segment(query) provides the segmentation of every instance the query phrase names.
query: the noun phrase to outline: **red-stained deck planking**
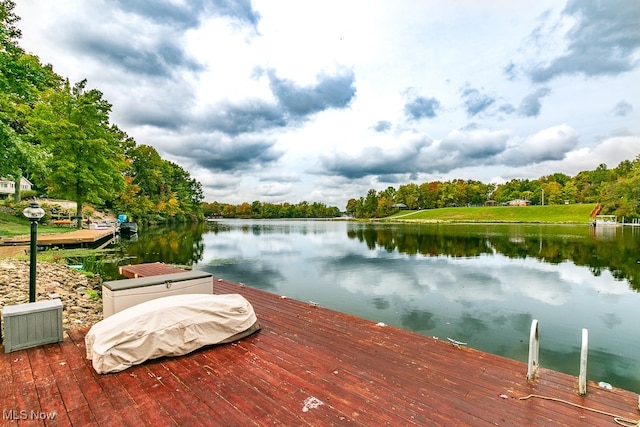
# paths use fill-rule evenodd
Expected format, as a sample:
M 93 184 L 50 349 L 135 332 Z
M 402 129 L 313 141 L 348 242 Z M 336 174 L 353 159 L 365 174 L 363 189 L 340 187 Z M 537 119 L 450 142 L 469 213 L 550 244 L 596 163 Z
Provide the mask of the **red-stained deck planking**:
M 525 379 L 526 364 L 398 329 L 218 279 L 213 282 L 215 293 L 241 293 L 252 303 L 262 326 L 261 331 L 236 343 L 204 348 L 185 356 L 151 361 L 116 374 L 97 375 L 85 357 L 84 329 L 71 331 L 64 342 L 0 355 L 0 400 L 3 411 L 2 425 L 18 425 L 4 416 L 33 410 L 45 414 L 56 412 L 56 419 L 46 425 L 99 425 L 164 426 L 211 425 L 231 426 L 260 425 L 457 425 L 616 426 L 612 417 L 561 403 L 537 398 L 522 401 L 518 398 L 531 394 L 555 397 L 637 421 L 640 417 L 637 394 L 618 389 L 607 391 L 590 382 L 587 396 L 578 396 L 576 377 L 540 368 L 539 379 L 530 382 Z

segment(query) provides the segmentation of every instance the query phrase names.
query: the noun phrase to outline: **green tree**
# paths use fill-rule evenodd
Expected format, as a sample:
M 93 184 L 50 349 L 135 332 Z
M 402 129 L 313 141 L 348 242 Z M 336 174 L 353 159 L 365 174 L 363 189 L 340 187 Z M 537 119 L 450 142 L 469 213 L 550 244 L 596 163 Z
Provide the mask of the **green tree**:
M 563 189 L 561 184 L 557 182 L 553 181 L 554 182 L 549 182 L 543 185 L 544 193 L 544 201 L 545 205 L 560 204 L 564 203 L 563 194 Z
M 49 172 L 40 178 L 45 180 L 51 195 L 75 201 L 77 205 L 76 217 L 82 217 L 84 204 L 88 202 L 100 205 L 107 199 L 113 199 L 124 187 L 123 173 L 125 169 L 124 146 L 123 133 L 109 123 L 110 104 L 102 98 L 102 93 L 97 90 L 86 90 L 86 79 L 71 87 L 67 81 L 57 90 L 48 90 L 40 103 L 36 104 L 31 124 L 35 137 L 50 155 L 48 160 Z M 78 220 L 78 226 L 83 225 Z
M 617 180 L 604 183 L 601 187 L 599 196 L 603 206 L 603 213 L 612 214 L 628 219 L 640 217 L 640 155 L 632 162 L 623 162 L 615 169 Z
M 399 187 L 395 196 L 396 202 L 405 204 L 409 209 L 415 210 L 420 207 L 419 202 L 419 188 L 417 184 L 413 183 L 408 184 L 399 186 Z
M 348 200 L 345 211 L 347 215 L 351 216 L 355 216 L 356 214 L 358 203 L 356 199 L 352 198 Z
M 19 17 L 14 14 L 15 3 L 10 0 L 0 0 L 0 176 L 13 179 L 17 183 L 15 196 L 16 200 L 20 200 L 20 180 L 24 173 L 28 175 L 30 171 L 44 169 L 44 154 L 40 147 L 31 144 L 25 129 L 26 117 L 31 113 L 31 106 L 39 97 L 41 92 L 48 87 L 53 87 L 61 80 L 52 70 L 50 66 L 45 67 L 41 65 L 37 57 L 26 54 L 18 44 L 21 33 L 15 24 L 19 21 Z
M 126 173 L 127 179 L 127 185 L 123 193 L 127 198 L 120 197 L 116 204 L 117 208 L 140 220 L 153 221 L 168 221 L 181 222 L 203 218 L 203 196 L 201 184 L 196 180 L 191 178 L 188 172 L 178 165 L 163 159 L 153 147 L 146 145 L 133 146 L 126 150 L 129 166 Z M 222 213 L 222 208 L 218 206 L 218 211 L 213 213 Z
M 363 204 L 361 213 L 360 213 L 359 217 L 366 218 L 370 218 L 374 217 L 378 206 L 378 198 L 377 193 L 375 189 L 369 189 L 366 197 Z
M 434 182 L 424 183 L 419 186 L 418 207 L 424 209 L 433 209 L 438 207 L 437 203 L 440 197 L 440 193 L 441 183 L 437 181 Z

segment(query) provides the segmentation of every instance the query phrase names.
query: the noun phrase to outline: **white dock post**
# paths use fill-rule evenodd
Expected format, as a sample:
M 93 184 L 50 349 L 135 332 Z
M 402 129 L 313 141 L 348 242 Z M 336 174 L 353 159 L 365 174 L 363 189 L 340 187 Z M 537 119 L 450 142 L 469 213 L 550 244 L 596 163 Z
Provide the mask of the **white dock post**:
M 582 343 L 580 359 L 580 367 L 579 382 L 578 386 L 579 390 L 579 394 L 584 395 L 587 393 L 587 363 L 588 341 L 588 330 L 583 328 L 582 331 Z
M 533 380 L 537 373 L 539 365 L 539 344 L 538 323 L 537 319 L 533 319 L 531 325 L 529 345 L 528 369 L 527 374 L 527 380 Z

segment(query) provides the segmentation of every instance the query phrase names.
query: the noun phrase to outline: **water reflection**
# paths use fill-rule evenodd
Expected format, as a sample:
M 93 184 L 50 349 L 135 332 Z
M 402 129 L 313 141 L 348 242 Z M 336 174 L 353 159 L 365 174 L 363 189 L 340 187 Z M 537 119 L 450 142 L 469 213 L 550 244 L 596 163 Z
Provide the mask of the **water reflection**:
M 635 317 L 639 307 L 640 231 L 620 227 L 602 234 L 586 226 L 503 225 L 442 225 L 372 224 L 329 221 L 257 221 L 221 220 L 207 226 L 144 230 L 137 241 L 123 246 L 123 251 L 133 258 L 125 262 L 161 262 L 190 265 L 209 271 L 216 276 L 304 301 L 312 300 L 330 308 L 427 335 L 467 342 L 474 348 L 526 361 L 529 331 L 532 319 L 539 319 L 540 325 L 542 366 L 575 374 L 579 364 L 581 328 L 589 329 L 589 378 L 640 392 L 640 341 Z
M 412 255 L 464 257 L 476 257 L 481 255 L 498 253 L 509 258 L 532 258 L 554 264 L 570 261 L 577 265 L 588 266 L 594 275 L 599 275 L 607 268 L 616 278 L 628 280 L 636 290 L 640 290 L 640 227 L 600 227 L 549 225 L 468 225 L 461 224 L 437 225 L 389 225 L 354 225 L 347 232 L 348 236 L 365 244 L 370 250 L 381 249 Z

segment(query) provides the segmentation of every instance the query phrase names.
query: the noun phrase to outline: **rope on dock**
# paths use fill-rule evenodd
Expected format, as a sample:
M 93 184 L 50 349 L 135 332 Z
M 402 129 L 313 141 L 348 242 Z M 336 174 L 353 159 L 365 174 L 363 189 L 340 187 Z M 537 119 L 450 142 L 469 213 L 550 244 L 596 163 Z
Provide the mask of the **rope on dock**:
M 596 409 L 573 403 L 569 401 L 549 396 L 545 396 L 534 394 L 530 394 L 519 398 L 519 400 L 526 400 L 530 398 L 537 398 L 563 403 L 579 408 L 604 415 L 612 417 L 617 424 L 624 427 L 636 427 L 640 426 L 640 420 L 634 420 L 604 411 Z

